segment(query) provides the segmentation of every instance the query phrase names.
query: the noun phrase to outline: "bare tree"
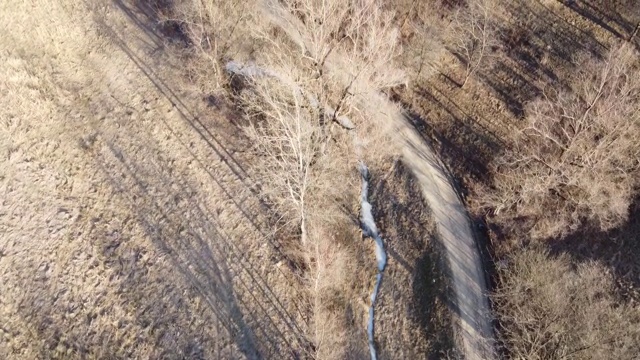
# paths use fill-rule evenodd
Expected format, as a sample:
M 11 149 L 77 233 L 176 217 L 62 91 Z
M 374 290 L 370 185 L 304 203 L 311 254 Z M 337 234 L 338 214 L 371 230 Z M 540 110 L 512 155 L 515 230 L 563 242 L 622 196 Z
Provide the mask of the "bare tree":
M 628 45 L 610 52 L 603 61 L 591 60 L 582 63 L 572 91 L 547 91 L 543 97 L 526 106 L 527 114 L 526 125 L 514 138 L 514 148 L 503 156 L 499 162 L 496 180 L 497 192 L 487 198 L 497 211 L 508 210 L 513 217 L 528 217 L 535 221 L 534 235 L 540 237 L 563 236 L 588 222 L 603 230 L 611 229 L 626 220 L 629 206 L 637 189 L 640 166 L 640 113 L 637 108 L 640 97 L 640 77 L 637 66 L 637 55 Z
M 309 61 L 296 64 L 300 69 L 312 69 L 311 78 L 315 79 L 315 83 L 307 83 L 306 87 L 315 86 L 315 90 L 310 90 L 320 101 L 325 102 L 336 110 L 336 115 L 354 110 L 348 99 L 358 94 L 377 91 L 406 82 L 404 72 L 397 70 L 392 64 L 399 51 L 397 44 L 398 33 L 393 26 L 393 14 L 383 10 L 383 6 L 376 0 L 350 0 L 345 3 L 336 0 L 324 1 L 315 1 L 311 0 L 278 2 L 271 0 L 264 0 L 264 6 L 272 24 L 285 32 L 289 40 L 297 44 L 299 53 L 290 55 Z M 277 47 L 282 49 L 281 43 Z
M 314 190 L 314 173 L 313 164 L 318 161 L 322 131 L 318 120 L 320 116 L 316 107 L 310 106 L 307 99 L 295 88 L 277 78 L 260 76 L 252 79 L 251 90 L 244 93 L 244 101 L 247 111 L 254 119 L 246 131 L 252 142 L 260 163 L 258 168 L 263 187 L 269 198 L 277 204 L 280 212 L 299 224 L 302 245 L 307 246 L 307 221 L 308 193 Z
M 343 114 L 349 114 L 361 124 L 367 121 L 357 97 L 365 93 L 372 93 L 404 81 L 404 74 L 390 66 L 396 53 L 396 32 L 392 26 L 392 17 L 374 0 L 351 0 L 347 4 L 337 1 L 292 1 L 278 2 L 266 0 L 262 5 L 270 25 L 282 30 L 286 36 L 273 32 L 269 26 L 257 27 L 254 33 L 265 45 L 255 64 L 243 71 L 235 68 L 235 73 L 243 73 L 252 78 L 251 88 L 245 93 L 244 103 L 257 120 L 248 131 L 263 161 L 259 166 L 263 171 L 265 187 L 273 190 L 272 198 L 279 203 L 282 212 L 295 215 L 292 219 L 301 223 L 302 242 L 306 244 L 307 195 L 314 178 L 320 178 L 324 170 L 323 159 L 345 145 L 335 142 L 337 136 L 331 125 L 335 121 L 347 129 L 353 129 L 353 125 Z M 351 144 L 351 136 L 343 135 L 344 140 Z M 359 140 L 368 135 L 361 130 Z M 339 159 L 332 159 L 334 169 Z M 342 162 L 348 162 L 351 157 L 347 156 Z
M 448 37 L 448 42 L 453 46 L 453 50 L 464 64 L 465 68 L 464 77 L 460 87 L 464 87 L 472 75 L 486 65 L 492 53 L 499 45 L 497 30 L 494 20 L 496 13 L 496 0 L 470 0 L 466 6 L 458 9 L 455 14 Z

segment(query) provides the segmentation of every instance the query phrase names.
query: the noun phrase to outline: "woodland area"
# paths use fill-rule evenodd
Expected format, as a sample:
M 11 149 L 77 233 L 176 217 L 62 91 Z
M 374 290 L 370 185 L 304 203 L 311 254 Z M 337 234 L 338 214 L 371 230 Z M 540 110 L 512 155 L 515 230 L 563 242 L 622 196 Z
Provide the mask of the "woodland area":
M 365 359 L 370 357 L 408 359 L 637 359 L 640 355 L 640 4 L 633 0 L 105 0 L 95 2 L 12 0 L 0 5 L 0 25 L 7 35 L 0 43 L 0 100 L 0 215 L 0 358 L 140 358 L 203 359 L 216 358 Z M 465 321 L 438 210 L 408 155 L 402 122 L 438 159 L 436 166 L 458 194 L 481 263 L 477 271 L 485 282 L 492 336 L 482 339 L 492 351 L 479 355 L 464 347 L 459 323 Z M 361 180 L 367 181 L 368 199 L 388 257 L 375 308 L 375 333 L 367 335 L 367 316 L 374 317 L 371 292 L 376 274 L 374 237 L 363 230 Z M 367 176 L 358 172 L 365 163 L 369 169 Z

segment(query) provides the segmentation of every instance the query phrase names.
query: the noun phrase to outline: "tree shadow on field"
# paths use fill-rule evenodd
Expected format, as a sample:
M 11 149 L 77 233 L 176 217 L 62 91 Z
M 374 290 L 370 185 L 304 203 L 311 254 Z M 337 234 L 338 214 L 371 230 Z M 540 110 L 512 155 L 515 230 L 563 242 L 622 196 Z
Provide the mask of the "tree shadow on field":
M 634 33 L 640 23 L 640 8 L 636 0 L 619 0 L 615 1 L 609 0 L 563 0 L 564 5 L 576 13 L 601 27 L 619 39 L 627 41 Z M 634 43 L 637 48 L 640 48 L 640 39 L 634 38 Z
M 221 339 L 208 339 L 222 348 L 225 341 L 234 343 L 242 354 L 218 352 L 221 357 L 270 358 L 274 357 L 295 359 L 311 357 L 313 345 L 305 336 L 307 314 L 300 302 L 302 296 L 290 282 L 296 282 L 275 264 L 284 264 L 297 271 L 297 260 L 288 253 L 284 238 L 272 235 L 267 229 L 277 221 L 278 216 L 261 197 L 259 189 L 250 178 L 243 164 L 228 147 L 233 137 L 222 138 L 214 122 L 193 111 L 188 101 L 183 101 L 146 57 L 137 54 L 132 44 L 96 12 L 95 23 L 121 49 L 162 96 L 171 103 L 188 130 L 182 130 L 159 115 L 157 125 L 180 144 L 179 152 L 188 154 L 190 161 L 207 180 L 207 184 L 194 185 L 186 177 L 176 173 L 171 161 L 172 153 L 145 139 L 154 137 L 150 134 L 139 134 L 123 132 L 114 139 L 105 139 L 106 147 L 96 158 L 116 195 L 129 205 L 136 221 L 159 252 L 163 254 L 192 291 L 200 297 L 213 315 L 213 327 L 218 326 Z M 152 16 L 162 6 L 171 6 L 169 1 L 136 1 L 131 3 L 114 0 L 115 6 L 123 12 L 129 20 L 147 34 L 157 50 L 166 46 L 166 36 L 181 39 L 184 34 L 180 29 L 155 26 Z M 225 203 L 225 209 L 213 210 L 202 188 L 209 186 L 218 189 L 221 198 L 214 200 Z M 272 287 L 274 277 L 280 277 L 279 282 L 289 282 L 282 287 L 288 290 L 285 294 Z M 222 220 L 221 212 L 234 214 L 236 218 Z M 197 145 L 184 141 L 190 136 L 199 140 Z M 193 152 L 195 147 L 205 149 L 202 153 Z M 150 306 L 143 300 L 141 307 Z M 130 292 L 136 293 L 133 284 Z M 239 184 L 232 188 L 229 183 Z
M 212 326 L 218 326 L 219 339 L 207 339 L 214 342 L 233 341 L 243 356 L 251 359 L 278 356 L 295 359 L 307 357 L 310 346 L 296 320 L 269 285 L 265 274 L 250 256 L 251 250 L 244 248 L 226 232 L 217 215 L 198 199 L 199 189 L 189 184 L 187 180 L 173 174 L 171 169 L 156 165 L 162 160 L 143 157 L 138 154 L 126 154 L 117 144 L 109 143 L 109 150 L 97 158 L 104 174 L 110 178 L 111 184 L 118 196 L 130 204 L 131 210 L 137 217 L 137 221 L 160 253 L 170 260 L 171 265 L 205 303 L 214 315 Z M 253 231 L 233 234 L 237 236 L 250 237 Z M 143 139 L 135 139 L 134 143 L 147 147 Z M 256 242 L 260 240 L 260 235 L 255 235 Z M 141 158 L 142 162 L 136 162 L 135 158 Z M 238 356 L 231 353 L 222 356 Z M 158 319 L 146 320 L 153 323 Z M 168 323 L 168 327 L 178 325 Z M 135 292 L 133 285 L 130 291 Z
M 568 253 L 578 261 L 597 260 L 613 269 L 619 293 L 623 299 L 640 303 L 640 198 L 637 198 L 630 208 L 630 215 L 628 221 L 620 227 L 607 232 L 595 231 L 587 226 L 581 231 L 570 236 L 563 240 L 559 241 L 551 239 L 548 243 L 553 254 Z
M 557 89 L 566 88 L 571 75 L 580 58 L 586 56 L 601 58 L 609 46 L 597 40 L 590 29 L 582 29 L 574 25 L 539 1 L 519 0 L 505 3 L 506 14 L 511 21 L 499 22 L 498 31 L 503 49 L 490 68 L 478 73 L 479 78 L 492 89 L 495 95 L 502 100 L 512 114 L 517 118 L 524 117 L 524 105 L 541 95 L 544 88 L 550 85 Z
M 515 118 L 524 118 L 524 108 L 527 103 L 540 96 L 546 87 L 550 86 L 556 89 L 568 89 L 572 75 L 583 59 L 587 57 L 601 59 L 614 43 L 610 38 L 603 37 L 598 30 L 602 28 L 618 39 L 627 41 L 640 22 L 640 8 L 634 0 L 613 1 L 607 0 L 565 0 L 563 4 L 588 21 L 576 23 L 575 19 L 542 1 L 517 0 L 504 3 L 505 20 L 498 23 L 498 32 L 502 47 L 499 56 L 494 56 L 494 63 L 477 73 L 478 78 L 493 90 L 493 94 L 503 102 Z M 637 33 L 634 42 L 639 47 L 640 39 Z
M 423 135 L 435 140 L 434 145 L 460 181 L 468 178 L 487 185 L 491 184 L 491 175 L 487 165 L 491 163 L 492 159 L 510 144 L 510 137 L 518 126 L 518 121 L 524 118 L 526 105 L 542 95 L 546 88 L 568 89 L 575 69 L 585 57 L 601 58 L 608 50 L 610 44 L 601 42 L 594 32 L 594 27 L 584 28 L 577 26 L 563 14 L 539 1 L 517 0 L 504 3 L 502 16 L 497 21 L 497 33 L 501 46 L 489 54 L 486 66 L 482 66 L 473 76 L 479 81 L 461 89 L 453 79 L 455 75 L 441 73 L 428 79 L 420 79 L 413 89 L 397 96 L 414 113 L 410 116 L 416 129 Z
M 212 114 L 205 113 L 201 114 L 194 112 L 188 104 L 183 101 L 170 84 L 165 81 L 162 76 L 153 69 L 153 65 L 146 62 L 131 49 L 123 37 L 119 34 L 98 15 L 95 19 L 97 25 L 110 36 L 113 40 L 166 99 L 170 101 L 181 117 L 209 148 L 212 157 L 221 159 L 227 169 L 231 171 L 237 180 L 241 182 L 249 193 L 247 197 L 257 200 L 271 223 L 276 224 L 282 218 L 261 194 L 259 187 L 250 177 L 244 165 L 234 154 L 245 150 L 248 145 L 244 141 L 240 132 L 236 131 L 231 134 L 220 132 L 218 124 L 207 118 L 215 116 L 232 122 L 239 116 L 231 111 Z M 151 38 L 157 40 L 160 48 L 167 45 L 164 41 L 166 35 L 162 29 L 155 25 L 160 23 L 157 17 L 159 12 L 171 12 L 172 0 L 139 0 L 132 3 L 120 0 L 113 0 L 116 6 L 135 24 Z M 261 231 L 263 236 L 275 250 L 279 252 L 279 256 L 286 260 L 288 266 L 298 269 L 304 268 L 299 261 L 285 252 L 285 244 L 277 238 L 266 234 L 255 221 L 255 215 L 246 213 L 245 218 L 256 230 Z M 224 187 L 207 167 L 204 161 L 192 154 L 199 165 L 209 173 L 211 180 Z M 235 206 L 244 212 L 244 207 L 231 195 L 229 189 L 225 189 L 226 194 L 234 201 Z M 212 104 L 217 104 L 216 100 L 208 96 L 202 99 L 210 108 Z M 173 135 L 177 135 L 172 127 L 164 121 L 167 128 Z M 181 38 L 185 33 L 181 31 L 176 37 Z M 188 144 L 182 144 L 184 148 L 189 148 Z
M 191 45 L 191 41 L 188 36 L 184 24 L 176 20 L 172 19 L 174 4 L 174 0 L 112 0 L 113 4 L 128 17 L 131 21 L 148 35 L 159 49 L 161 49 L 168 45 L 186 48 Z

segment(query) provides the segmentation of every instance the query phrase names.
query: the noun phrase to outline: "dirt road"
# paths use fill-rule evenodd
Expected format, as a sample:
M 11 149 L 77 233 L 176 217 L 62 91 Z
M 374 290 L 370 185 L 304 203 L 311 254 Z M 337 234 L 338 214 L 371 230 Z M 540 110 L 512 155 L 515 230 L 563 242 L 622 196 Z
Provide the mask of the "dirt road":
M 457 319 L 459 343 L 466 360 L 496 358 L 490 310 L 487 296 L 486 279 L 480 254 L 476 244 L 467 213 L 452 184 L 452 180 L 441 162 L 422 138 L 408 122 L 409 120 L 400 116 L 395 116 L 395 122 L 403 147 L 403 158 L 419 182 L 423 195 L 431 207 L 439 235 L 439 239 L 446 251 L 449 265 L 449 271 L 455 297 L 453 313 Z

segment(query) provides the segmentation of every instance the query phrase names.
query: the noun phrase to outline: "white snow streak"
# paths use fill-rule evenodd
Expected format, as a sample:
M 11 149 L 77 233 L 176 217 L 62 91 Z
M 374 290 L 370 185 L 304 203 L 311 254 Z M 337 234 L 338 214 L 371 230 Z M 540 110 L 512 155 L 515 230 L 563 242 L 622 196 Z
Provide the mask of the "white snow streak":
M 382 279 L 383 272 L 386 265 L 386 254 L 383 241 L 379 233 L 372 214 L 372 206 L 368 201 L 368 182 L 369 174 L 368 169 L 365 164 L 361 162 L 359 167 L 362 177 L 361 212 L 361 221 L 363 230 L 366 235 L 374 239 L 376 247 L 375 251 L 376 255 L 378 271 L 375 286 L 370 298 L 371 302 L 369 310 L 369 317 L 367 330 L 369 347 L 372 360 L 377 360 L 374 338 L 374 306 Z

